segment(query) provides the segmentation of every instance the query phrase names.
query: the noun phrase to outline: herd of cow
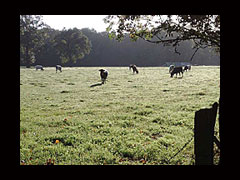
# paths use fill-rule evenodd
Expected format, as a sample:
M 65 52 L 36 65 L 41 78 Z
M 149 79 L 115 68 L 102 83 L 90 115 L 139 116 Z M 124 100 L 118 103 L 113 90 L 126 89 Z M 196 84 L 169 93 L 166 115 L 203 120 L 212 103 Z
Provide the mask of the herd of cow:
M 183 78 L 183 72 L 189 70 L 191 70 L 191 66 L 190 65 L 182 66 L 175 67 L 174 65 L 170 65 L 169 68 L 170 77 L 173 77 L 175 73 L 176 74 L 176 78 L 178 73 L 180 77 L 180 72 Z M 103 84 L 104 84 L 108 76 L 108 71 L 105 69 L 100 69 L 99 72 L 100 70 L 100 75 L 102 83 Z M 138 74 L 139 72 L 136 65 L 134 64 L 130 64 L 129 66 L 129 70 L 133 69 L 133 73 L 134 73 Z M 40 70 L 44 71 L 44 69 L 42 65 L 37 65 L 35 66 L 36 70 L 40 69 Z M 56 74 L 58 70 L 59 71 L 62 72 L 62 66 L 60 65 L 56 65 Z

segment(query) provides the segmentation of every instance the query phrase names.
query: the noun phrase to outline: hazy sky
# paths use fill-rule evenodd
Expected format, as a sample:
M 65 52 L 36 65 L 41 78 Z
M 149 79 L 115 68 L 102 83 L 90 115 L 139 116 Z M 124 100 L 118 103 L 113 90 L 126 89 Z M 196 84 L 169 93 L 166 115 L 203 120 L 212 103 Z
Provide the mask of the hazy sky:
M 107 24 L 105 24 L 102 19 L 108 15 L 42 15 L 43 22 L 44 22 L 52 28 L 56 29 L 61 30 L 65 27 L 67 29 L 76 27 L 76 28 L 80 29 L 85 28 L 94 29 L 98 32 L 106 31 Z

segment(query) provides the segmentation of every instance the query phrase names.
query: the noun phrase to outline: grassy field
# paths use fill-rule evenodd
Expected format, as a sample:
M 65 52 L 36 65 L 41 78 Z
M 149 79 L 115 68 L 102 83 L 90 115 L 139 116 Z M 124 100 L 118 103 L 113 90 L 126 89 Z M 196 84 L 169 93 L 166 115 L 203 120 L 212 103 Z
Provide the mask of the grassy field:
M 184 73 L 183 78 L 170 77 L 167 67 L 139 67 L 139 74 L 134 74 L 126 67 L 107 67 L 109 74 L 106 84 L 100 85 L 99 67 L 93 67 L 63 68 L 63 73 L 57 73 L 53 67 L 45 68 L 45 71 L 30 69 L 20 68 L 20 164 L 44 165 L 51 160 L 56 165 L 126 164 L 137 165 L 143 164 L 160 165 L 166 164 L 177 165 L 189 165 L 194 164 L 194 141 L 190 141 L 185 148 L 181 149 L 193 136 L 194 120 L 194 112 L 204 107 L 209 107 L 215 102 L 219 100 L 220 92 L 220 66 L 193 66 L 191 71 Z M 218 122 L 214 132 L 218 137 Z M 215 154 L 215 162 L 219 158 Z M 175 156 L 180 149 L 182 151 Z

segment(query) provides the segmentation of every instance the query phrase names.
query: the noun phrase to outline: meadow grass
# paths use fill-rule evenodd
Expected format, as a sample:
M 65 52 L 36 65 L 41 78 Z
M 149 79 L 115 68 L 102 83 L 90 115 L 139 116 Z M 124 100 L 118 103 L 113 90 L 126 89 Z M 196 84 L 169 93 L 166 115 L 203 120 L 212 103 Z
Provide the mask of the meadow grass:
M 129 164 L 133 165 L 146 164 L 156 165 L 169 164 L 173 165 L 184 164 L 194 164 L 194 150 L 192 141 L 178 154 L 173 157 L 193 136 L 195 110 L 196 111 L 204 107 L 209 107 L 215 102 L 219 100 L 220 92 L 220 66 L 193 66 L 191 71 L 184 73 L 183 78 L 170 77 L 167 67 L 139 67 L 139 74 L 134 74 L 126 67 L 106 67 L 110 74 L 105 84 L 101 85 L 98 67 L 80 67 L 64 68 L 62 73 L 56 73 L 55 68 L 49 67 L 42 71 L 32 69 L 20 68 L 20 164 L 44 165 L 50 158 L 56 165 Z M 215 129 L 215 134 L 218 135 L 218 120 Z

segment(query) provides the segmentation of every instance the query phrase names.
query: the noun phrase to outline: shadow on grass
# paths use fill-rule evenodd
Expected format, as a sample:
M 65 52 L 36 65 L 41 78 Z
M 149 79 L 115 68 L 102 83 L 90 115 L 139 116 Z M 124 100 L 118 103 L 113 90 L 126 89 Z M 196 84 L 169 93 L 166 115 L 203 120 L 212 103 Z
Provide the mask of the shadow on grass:
M 103 84 L 101 83 L 97 83 L 92 85 L 89 87 L 101 86 Z
M 182 75 L 181 77 L 177 77 L 177 79 L 182 79 L 183 77 Z
M 173 78 L 178 79 L 182 79 L 183 77 L 184 76 L 180 76 L 176 77 L 176 76 Z

